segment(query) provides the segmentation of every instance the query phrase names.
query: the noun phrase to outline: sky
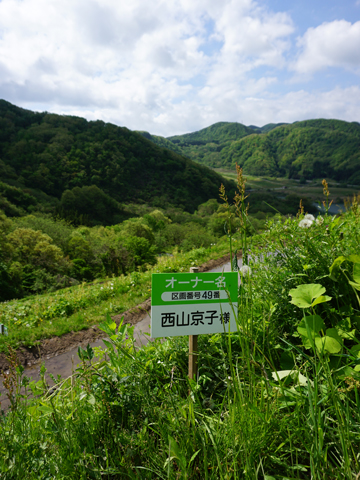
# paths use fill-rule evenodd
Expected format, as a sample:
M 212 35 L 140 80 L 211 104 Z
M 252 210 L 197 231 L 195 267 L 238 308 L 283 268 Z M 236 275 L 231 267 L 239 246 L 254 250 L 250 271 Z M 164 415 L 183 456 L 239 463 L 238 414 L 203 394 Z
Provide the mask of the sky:
M 331 118 L 360 122 L 360 0 L 219 0 L 0 0 L 0 98 L 26 109 L 98 119 L 134 130 L 144 130 L 156 135 L 168 136 L 196 131 L 220 121 L 238 122 L 248 125 L 262 126 L 268 123 L 291 122 L 314 118 Z

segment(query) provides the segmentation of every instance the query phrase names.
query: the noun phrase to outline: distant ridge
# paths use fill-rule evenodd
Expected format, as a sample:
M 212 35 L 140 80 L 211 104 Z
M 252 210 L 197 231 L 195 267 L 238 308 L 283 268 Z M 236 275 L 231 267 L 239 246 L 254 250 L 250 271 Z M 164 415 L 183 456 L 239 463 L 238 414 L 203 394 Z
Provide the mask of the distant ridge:
M 267 176 L 309 179 L 327 177 L 342 182 L 347 182 L 353 184 L 360 184 L 360 124 L 356 122 L 347 122 L 339 120 L 313 119 L 290 124 L 282 123 L 270 123 L 260 127 L 252 125 L 246 126 L 240 123 L 220 122 L 196 132 L 172 136 L 167 138 L 151 136 L 151 140 L 186 156 L 199 163 L 212 167 L 234 168 L 237 162 L 243 168 L 245 173 L 258 176 L 267 175 Z

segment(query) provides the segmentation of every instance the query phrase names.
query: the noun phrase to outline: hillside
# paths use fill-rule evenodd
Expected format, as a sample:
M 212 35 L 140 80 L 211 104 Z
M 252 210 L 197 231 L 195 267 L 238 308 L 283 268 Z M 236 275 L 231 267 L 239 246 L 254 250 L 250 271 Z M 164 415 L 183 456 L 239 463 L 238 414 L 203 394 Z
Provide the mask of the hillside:
M 267 176 L 310 179 L 315 178 L 327 177 L 342 182 L 360 184 L 360 125 L 356 122 L 349 123 L 345 121 L 318 119 L 286 124 L 281 123 L 277 124 L 272 123 L 259 127 L 252 125 L 248 127 L 238 123 L 232 123 L 220 122 L 197 132 L 165 138 L 152 136 L 148 134 L 148 138 L 156 143 L 177 151 L 202 164 L 212 167 L 234 167 L 236 162 L 243 167 L 246 174 L 260 176 Z
M 319 119 L 299 122 L 289 125 L 279 126 L 265 134 L 257 135 L 253 134 L 224 147 L 218 160 L 221 165 L 232 166 L 237 162 L 243 167 L 245 172 L 252 175 L 285 176 L 289 178 L 304 178 L 308 179 L 326 177 L 339 181 L 355 184 L 360 184 L 360 126 L 357 122 L 350 123 L 337 120 L 327 120 Z
M 93 217 L 98 224 L 106 214 L 106 223 L 118 222 L 122 217 L 121 204 L 128 202 L 147 203 L 157 206 L 173 205 L 192 212 L 204 201 L 218 196 L 219 186 L 223 181 L 229 191 L 233 190 L 233 184 L 211 170 L 154 143 L 138 133 L 101 121 L 90 121 L 77 117 L 33 112 L 19 108 L 0 99 L 0 207 L 9 215 L 19 215 L 23 212 L 39 208 L 51 211 L 56 208 L 61 213 L 72 212 Z

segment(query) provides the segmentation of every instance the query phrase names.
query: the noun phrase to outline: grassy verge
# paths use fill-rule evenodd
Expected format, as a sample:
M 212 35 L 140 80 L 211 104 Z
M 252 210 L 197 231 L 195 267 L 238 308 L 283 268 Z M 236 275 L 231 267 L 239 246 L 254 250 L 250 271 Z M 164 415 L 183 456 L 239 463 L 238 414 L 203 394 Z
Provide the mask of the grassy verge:
M 164 256 L 159 258 L 157 265 L 144 272 L 134 272 L 128 275 L 106 279 L 89 284 L 84 284 L 72 287 L 48 294 L 33 296 L 24 299 L 11 301 L 0 304 L 0 322 L 6 325 L 9 333 L 8 337 L 0 336 L 0 352 L 7 352 L 7 345 L 17 348 L 21 345 L 32 346 L 42 339 L 88 328 L 103 321 L 104 317 L 107 313 L 113 315 L 120 314 L 149 298 L 151 290 L 151 273 L 188 271 L 190 266 L 197 265 L 214 258 L 218 258 L 227 253 L 227 240 L 223 239 L 209 249 L 201 248 L 183 254 L 175 252 L 173 256 Z
M 164 342 L 158 340 L 139 350 L 134 349 L 133 329 L 126 326 L 117 327 L 109 318 L 100 326 L 110 339 L 105 350 L 89 348 L 80 352 L 82 361 L 70 379 L 57 379 L 57 388 L 47 391 L 46 369 L 41 367 L 42 380 L 31 384 L 14 358 L 6 380 L 12 404 L 11 412 L 0 419 L 0 471 L 3 479 L 27 478 L 32 479 L 178 479 L 321 480 L 348 480 L 357 478 L 360 470 L 360 355 L 360 207 L 354 203 L 347 215 L 337 217 L 325 216 L 317 220 L 301 215 L 298 219 L 271 220 L 258 248 L 251 244 L 248 268 L 240 271 L 242 283 L 239 289 L 237 331 L 228 334 L 204 335 L 199 336 L 199 371 L 197 380 L 187 379 L 187 337 L 173 337 Z M 34 401 L 19 393 L 20 385 L 42 397 Z M 95 353 L 103 359 L 96 363 L 92 360 Z

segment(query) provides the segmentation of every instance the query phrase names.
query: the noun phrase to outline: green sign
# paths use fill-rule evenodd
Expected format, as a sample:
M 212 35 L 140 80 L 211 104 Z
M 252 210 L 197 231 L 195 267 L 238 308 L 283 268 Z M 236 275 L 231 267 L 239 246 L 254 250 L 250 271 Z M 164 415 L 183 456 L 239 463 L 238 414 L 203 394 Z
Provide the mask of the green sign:
M 151 317 L 151 334 L 153 338 L 160 337 L 217 333 L 236 330 L 238 283 L 238 274 L 234 272 L 227 272 L 223 273 L 186 273 L 152 274 Z

